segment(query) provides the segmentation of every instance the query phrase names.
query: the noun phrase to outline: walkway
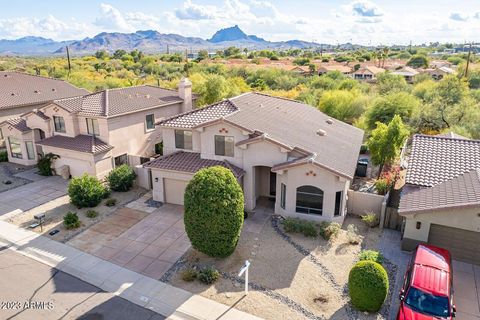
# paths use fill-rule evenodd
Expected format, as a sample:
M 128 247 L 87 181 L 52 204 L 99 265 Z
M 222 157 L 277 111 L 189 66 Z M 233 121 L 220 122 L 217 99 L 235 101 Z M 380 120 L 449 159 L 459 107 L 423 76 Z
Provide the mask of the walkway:
M 66 245 L 17 227 L 6 222 L 0 221 L 0 243 L 10 246 L 10 249 L 76 277 L 106 291 L 111 292 L 136 304 L 173 319 L 201 319 L 208 320 L 212 319 L 246 320 L 259 318 L 203 297 L 169 285 L 124 268 Z

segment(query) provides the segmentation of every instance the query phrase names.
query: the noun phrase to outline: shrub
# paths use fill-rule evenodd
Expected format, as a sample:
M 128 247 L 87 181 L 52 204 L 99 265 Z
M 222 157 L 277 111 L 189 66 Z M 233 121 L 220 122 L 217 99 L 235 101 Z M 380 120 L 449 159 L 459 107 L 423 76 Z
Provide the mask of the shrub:
M 362 144 L 360 150 L 360 154 L 366 154 L 368 151 L 368 146 L 366 144 Z
M 122 192 L 125 192 L 132 188 L 136 175 L 134 171 L 130 166 L 124 164 L 115 168 L 110 172 L 106 178 L 111 190 Z
M 79 177 L 74 177 L 70 182 L 68 188 L 68 194 L 70 198 L 71 203 L 79 208 L 86 207 L 94 207 L 99 204 L 102 200 L 109 192 L 107 188 L 95 177 L 89 175 L 85 173 L 85 174 Z
M 197 172 L 187 186 L 185 191 L 184 204 L 185 209 L 184 220 L 186 232 L 192 244 L 193 248 L 210 256 L 215 257 L 226 257 L 232 254 L 237 245 L 244 219 L 244 199 L 242 190 L 235 177 L 229 169 L 219 166 L 205 168 Z
M 117 202 L 117 199 L 113 198 L 109 198 L 105 201 L 105 205 L 109 207 L 115 206 Z
M 357 234 L 358 230 L 356 226 L 352 224 L 349 224 L 347 227 L 347 235 L 348 243 L 354 245 L 356 245 L 360 243 L 360 240 L 358 235 Z
M 98 212 L 97 212 L 94 210 L 89 210 L 86 212 L 86 216 L 89 218 L 96 218 L 98 216 Z
M 362 221 L 368 226 L 372 228 L 378 225 L 379 222 L 376 214 L 374 213 L 368 213 L 364 215 L 362 215 Z
M 385 270 L 380 264 L 372 261 L 360 261 L 350 270 L 348 284 L 350 298 L 352 303 L 358 310 L 363 311 L 374 312 L 378 311 L 387 297 L 389 285 L 387 272 Z
M 390 189 L 390 185 L 388 180 L 383 178 L 380 178 L 376 180 L 374 184 L 375 188 L 380 195 L 385 195 L 388 191 Z
M 64 219 L 63 223 L 66 229 L 72 229 L 80 227 L 81 223 L 77 214 L 72 212 L 69 212 L 64 216 L 63 221 Z
M 8 160 L 8 155 L 7 151 L 3 151 L 1 152 L 0 153 L 0 162 L 7 162 Z
M 48 153 L 38 160 L 37 165 L 39 172 L 40 175 L 47 176 L 51 176 L 52 174 L 52 169 L 51 169 L 53 161 L 59 158 L 59 156 L 51 153 Z
M 330 222 L 322 222 L 320 225 L 320 234 L 325 240 L 329 240 L 333 238 L 334 237 L 336 237 L 341 227 L 339 223 L 334 222 L 328 223 Z
M 215 268 L 211 267 L 209 267 L 202 269 L 198 274 L 198 278 L 202 283 L 207 284 L 211 284 L 217 281 L 220 275 L 220 273 Z
M 186 269 L 181 272 L 181 279 L 187 282 L 191 282 L 195 280 L 198 276 L 198 272 L 194 269 L 193 268 L 190 268 Z
M 374 250 L 362 250 L 359 255 L 359 260 L 362 261 L 372 261 L 377 263 L 382 264 L 384 260 L 383 254 L 379 252 Z
M 282 222 L 285 232 L 290 233 L 302 233 L 304 236 L 309 237 L 317 237 L 318 235 L 318 230 L 316 225 L 312 222 L 311 221 L 307 221 L 295 218 L 287 218 Z

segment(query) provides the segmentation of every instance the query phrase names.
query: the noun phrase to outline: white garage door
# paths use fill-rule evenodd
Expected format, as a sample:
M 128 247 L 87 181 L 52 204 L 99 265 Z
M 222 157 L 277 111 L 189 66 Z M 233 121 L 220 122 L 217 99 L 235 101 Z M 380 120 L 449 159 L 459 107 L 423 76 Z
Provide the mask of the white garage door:
M 172 179 L 164 179 L 165 197 L 166 203 L 176 204 L 179 205 L 183 205 L 184 203 L 184 197 L 185 189 L 188 183 L 187 181 L 176 180 Z

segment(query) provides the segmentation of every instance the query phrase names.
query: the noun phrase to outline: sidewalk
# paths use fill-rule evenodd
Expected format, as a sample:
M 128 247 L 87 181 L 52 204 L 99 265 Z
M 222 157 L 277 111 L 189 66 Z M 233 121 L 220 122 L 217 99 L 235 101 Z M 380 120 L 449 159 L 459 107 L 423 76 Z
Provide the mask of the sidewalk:
M 254 320 L 259 318 L 203 297 L 158 281 L 83 252 L 67 245 L 54 241 L 30 231 L 19 228 L 4 221 L 0 221 L 0 246 L 9 246 L 12 250 L 67 273 L 104 290 L 110 292 L 138 305 L 154 311 L 170 319 L 203 320 L 226 319 L 237 320 Z

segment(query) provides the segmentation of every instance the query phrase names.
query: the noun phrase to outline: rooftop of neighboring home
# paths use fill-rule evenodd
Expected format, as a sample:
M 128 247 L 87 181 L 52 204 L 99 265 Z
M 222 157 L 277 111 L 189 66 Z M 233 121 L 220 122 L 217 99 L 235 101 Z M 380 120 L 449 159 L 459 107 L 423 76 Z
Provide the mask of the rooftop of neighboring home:
M 399 69 L 395 70 L 391 72 L 393 74 L 405 76 L 414 76 L 418 74 L 419 72 L 413 68 L 406 66 Z
M 357 74 L 363 74 L 367 73 L 378 74 L 386 71 L 385 69 L 370 65 L 364 65 L 366 66 L 362 66 L 357 70 L 352 73 Z
M 338 64 L 334 65 L 325 65 L 323 64 L 318 66 L 318 70 L 324 70 L 328 72 L 333 71 L 339 71 L 343 73 L 350 73 L 352 70 L 352 68 L 346 65 L 342 65 Z
M 297 151 L 305 156 L 300 159 L 316 164 L 347 178 L 353 178 L 360 147 L 363 139 L 363 131 L 340 121 L 332 119 L 315 108 L 297 101 L 256 93 L 247 93 L 209 106 L 162 120 L 157 124 L 165 128 L 193 129 L 198 128 L 219 122 L 223 122 L 240 128 L 250 134 L 250 138 L 236 143 L 239 145 L 252 142 L 259 139 L 267 140 L 291 151 Z
M 53 100 L 76 96 L 84 95 L 89 93 L 87 90 L 76 87 L 62 80 L 23 73 L 10 71 L 2 71 L 0 74 L 0 110 L 35 104 L 47 103 Z

